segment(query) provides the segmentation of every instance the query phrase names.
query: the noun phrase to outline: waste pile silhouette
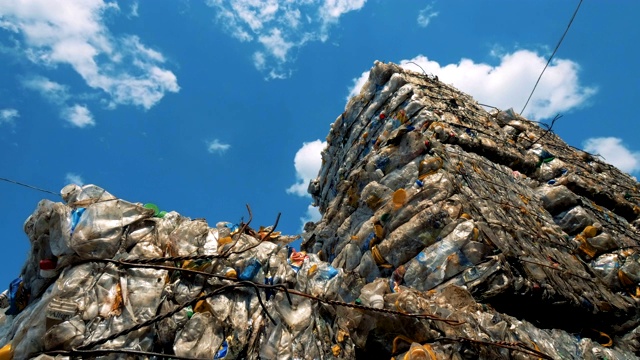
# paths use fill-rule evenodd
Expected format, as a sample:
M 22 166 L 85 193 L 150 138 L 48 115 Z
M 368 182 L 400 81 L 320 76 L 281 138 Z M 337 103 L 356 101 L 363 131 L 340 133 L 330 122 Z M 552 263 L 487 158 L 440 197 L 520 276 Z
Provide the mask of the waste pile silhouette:
M 20 276 L 1 297 L 0 305 L 7 308 L 0 330 L 0 359 L 91 357 L 199 359 L 386 359 L 635 359 L 640 352 L 640 319 L 638 309 L 640 273 L 639 234 L 640 195 L 636 180 L 588 153 L 568 146 L 550 130 L 509 110 L 488 112 L 470 97 L 430 76 L 407 71 L 396 65 L 375 62 L 368 81 L 331 126 L 319 176 L 308 186 L 323 219 L 306 225 L 301 252 L 289 246 L 294 237 L 276 232 L 279 216 L 272 226 L 251 228 L 251 208 L 248 221 L 235 224 L 220 222 L 211 228 L 203 219 L 192 220 L 153 205 L 127 202 L 94 185 L 62 188 L 63 204 L 42 200 L 24 225 L 32 246 Z

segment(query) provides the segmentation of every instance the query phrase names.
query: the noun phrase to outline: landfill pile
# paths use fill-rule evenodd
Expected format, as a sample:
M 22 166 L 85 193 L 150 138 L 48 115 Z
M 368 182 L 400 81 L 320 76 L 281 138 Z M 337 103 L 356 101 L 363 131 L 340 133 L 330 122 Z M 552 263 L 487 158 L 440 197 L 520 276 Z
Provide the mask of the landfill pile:
M 61 190 L 62 202 L 42 200 L 23 226 L 32 246 L 20 275 L 0 297 L 5 314 L 0 317 L 0 359 L 132 358 L 222 359 L 635 359 L 640 352 L 640 320 L 637 299 L 640 295 L 639 204 L 638 182 L 589 154 L 565 145 L 553 132 L 510 111 L 487 111 L 470 97 L 428 75 L 409 72 L 395 65 L 376 62 L 360 94 L 349 101 L 345 111 L 332 125 L 319 176 L 308 187 L 323 216 L 318 223 L 306 224 L 301 251 L 290 246 L 295 237 L 276 232 L 279 218 L 267 226 L 252 227 L 250 206 L 246 223 L 219 222 L 212 227 L 203 219 L 191 219 L 150 205 L 123 200 L 94 185 L 69 185 Z
M 543 348 L 539 331 L 553 329 L 555 341 L 544 351 L 554 358 L 587 358 L 604 350 L 621 351 L 611 359 L 640 353 L 640 319 L 638 309 L 640 270 L 640 195 L 637 180 L 588 153 L 567 145 L 548 127 L 528 120 L 511 111 L 486 110 L 476 101 L 434 77 L 405 70 L 396 65 L 376 62 L 359 95 L 352 98 L 332 125 L 322 157 L 323 164 L 318 177 L 308 187 L 323 216 L 318 224 L 309 224 L 302 247 L 344 271 L 356 273 L 371 283 L 381 278 L 388 280 L 388 296 L 405 293 L 406 287 L 425 293 L 441 293 L 451 286 L 464 287 L 478 303 L 496 310 L 488 325 L 473 333 L 473 338 L 500 341 L 517 341 Z M 381 347 L 389 348 L 388 328 L 380 327 L 373 332 Z M 529 322 L 532 327 L 521 331 L 505 315 Z M 452 312 L 470 322 L 468 311 L 457 309 Z M 471 334 L 459 326 L 452 335 Z M 499 334 L 488 329 L 494 325 L 501 329 Z M 480 316 L 491 317 L 491 311 Z M 431 340 L 423 337 L 418 342 Z
M 78 357 L 137 358 L 165 357 L 174 359 L 297 358 L 354 358 L 354 347 L 347 328 L 341 333 L 330 300 L 353 302 L 364 283 L 355 277 L 345 279 L 344 272 L 318 260 L 317 255 L 300 253 L 285 244 L 293 239 L 274 231 L 274 226 L 255 230 L 246 223 L 234 224 L 221 222 L 211 229 L 204 220 L 191 220 L 173 212 L 165 213 L 152 204 L 144 205 L 125 201 L 94 185 L 83 186 L 69 185 L 62 190 L 63 204 L 42 200 L 23 227 L 33 246 L 19 278 L 12 284 L 8 292 L 6 318 L 2 328 L 0 358 L 41 359 Z

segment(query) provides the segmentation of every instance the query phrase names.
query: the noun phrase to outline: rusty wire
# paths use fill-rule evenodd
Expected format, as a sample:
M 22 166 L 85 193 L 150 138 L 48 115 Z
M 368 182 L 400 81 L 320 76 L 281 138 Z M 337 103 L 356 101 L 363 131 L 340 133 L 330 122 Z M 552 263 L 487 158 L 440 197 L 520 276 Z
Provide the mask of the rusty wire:
M 551 132 L 553 132 L 553 125 L 554 127 L 556 121 L 560 119 L 563 116 L 559 114 L 557 114 L 552 120 L 551 125 L 548 125 L 546 131 L 539 137 L 528 146 L 528 148 L 530 148 L 537 143 L 543 138 Z
M 532 264 L 551 269 L 557 271 L 565 273 L 569 275 L 573 276 L 589 281 L 595 281 L 595 279 L 581 275 L 577 274 L 566 269 L 564 265 L 559 263 L 557 264 L 560 266 L 555 266 L 538 262 L 530 260 L 528 260 L 518 256 L 519 257 L 515 257 L 519 260 L 518 261 Z
M 104 338 L 80 346 L 76 349 L 83 350 L 88 350 L 95 346 L 104 344 L 109 341 L 128 334 L 132 332 L 154 324 L 172 316 L 189 306 L 194 306 L 197 302 L 222 293 L 228 289 L 237 287 L 237 284 L 227 284 L 207 294 L 199 296 L 179 306 L 175 309 L 164 314 L 156 316 L 148 320 L 123 330 L 110 335 Z
M 246 205 L 249 215 L 249 219 L 247 223 L 243 223 L 242 227 L 240 229 L 237 234 L 238 235 L 230 247 L 224 251 L 221 255 L 221 257 L 225 258 L 232 254 L 230 254 L 230 252 L 237 243 L 248 227 L 251 222 L 253 218 L 253 214 L 252 213 L 249 205 L 248 204 Z
M 249 221 L 242 226 L 233 244 L 222 255 L 204 255 L 182 256 L 142 259 L 115 260 L 111 259 L 85 259 L 73 265 L 77 265 L 96 262 L 109 263 L 120 267 L 131 268 L 148 268 L 172 271 L 177 271 L 211 277 L 232 282 L 223 285 L 206 294 L 201 295 L 179 306 L 175 309 L 98 340 L 83 345 L 75 349 L 70 350 L 69 354 L 80 354 L 87 351 L 108 351 L 100 349 L 91 350 L 93 347 L 104 344 L 109 341 L 128 334 L 132 332 L 151 325 L 170 317 L 189 306 L 193 306 L 199 302 L 228 291 L 249 287 L 255 290 L 259 303 L 268 318 L 276 325 L 275 319 L 270 314 L 260 294 L 260 289 L 284 292 L 289 303 L 292 305 L 291 294 L 311 299 L 324 304 L 353 308 L 363 311 L 369 311 L 393 315 L 444 322 L 450 325 L 459 325 L 463 323 L 455 320 L 441 318 L 430 314 L 410 314 L 403 312 L 385 309 L 380 309 L 333 300 L 325 299 L 288 288 L 283 284 L 266 285 L 221 275 L 213 274 L 203 271 L 162 264 L 162 263 L 192 260 L 214 260 L 218 258 L 226 258 L 232 254 L 239 254 L 257 247 L 262 241 L 238 251 L 231 251 L 248 228 L 253 216 L 248 204 Z M 281 214 L 279 213 L 274 224 L 265 238 L 269 237 L 277 227 Z
M 434 340 L 433 342 L 449 342 L 468 343 L 478 345 L 491 346 L 503 348 L 516 351 L 522 352 L 529 355 L 536 356 L 543 359 L 550 360 L 554 360 L 552 357 L 538 350 L 529 347 L 523 343 L 519 342 L 498 342 L 479 340 L 469 338 L 461 337 L 442 337 Z
M 255 248 L 261 244 L 262 238 L 261 241 L 242 250 L 229 252 L 225 257 L 228 257 L 229 255 L 236 254 L 240 254 L 252 249 Z M 279 222 L 280 217 L 282 213 L 278 213 L 278 214 L 274 223 L 274 224 L 269 232 L 265 235 L 264 239 L 269 239 L 270 235 L 274 232 Z
M 452 325 L 459 325 L 463 323 L 455 320 L 441 318 L 430 314 L 414 314 L 385 309 L 381 309 L 350 303 L 322 298 L 292 289 L 288 289 L 282 284 L 269 285 L 256 283 L 222 275 L 213 274 L 198 270 L 190 269 L 186 269 L 178 267 L 165 265 L 137 263 L 130 260 L 124 261 L 109 259 L 91 259 L 83 262 L 106 262 L 125 267 L 138 267 L 159 269 L 163 270 L 178 271 L 211 277 L 253 287 L 257 289 L 274 290 L 284 292 L 287 297 L 290 304 L 292 303 L 290 296 L 291 294 L 311 299 L 323 303 L 331 305 L 353 308 L 365 311 L 375 312 L 420 319 L 425 319 L 443 322 Z M 170 258 L 165 258 L 168 262 Z M 266 312 L 266 307 L 262 307 Z
M 82 358 L 87 357 L 105 356 L 111 354 L 116 354 L 133 355 L 137 357 L 146 356 L 166 359 L 185 360 L 212 360 L 209 358 L 198 358 L 175 355 L 176 354 L 168 354 L 146 351 L 127 349 L 91 349 L 89 350 L 73 349 L 71 350 L 49 350 L 34 355 L 34 356 L 45 355 L 55 356 L 59 355 L 64 356 L 68 356 L 72 358 L 78 357 Z
M 491 341 L 479 340 L 462 337 L 441 337 L 426 342 L 423 344 L 432 344 L 438 342 L 443 342 L 450 343 L 454 342 L 463 343 L 469 343 L 477 345 L 492 346 L 522 352 L 526 354 L 536 356 L 540 358 L 553 360 L 553 358 L 546 354 L 536 349 L 533 349 L 523 343 L 519 342 Z M 399 335 L 394 338 L 392 345 L 392 355 L 396 355 L 397 351 L 399 340 L 405 341 L 409 345 L 417 341 L 403 335 Z

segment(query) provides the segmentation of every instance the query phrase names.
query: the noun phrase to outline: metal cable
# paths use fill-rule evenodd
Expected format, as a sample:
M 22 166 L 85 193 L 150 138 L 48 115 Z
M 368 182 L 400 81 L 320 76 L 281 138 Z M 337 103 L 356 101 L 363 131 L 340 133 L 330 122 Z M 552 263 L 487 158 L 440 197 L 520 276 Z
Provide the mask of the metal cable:
M 573 14 L 570 20 L 566 29 L 556 46 L 553 52 L 549 58 L 545 66 L 539 76 L 520 114 L 523 114 L 542 76 L 553 58 L 561 44 L 567 33 L 572 24 L 572 23 L 576 16 L 581 5 L 583 0 L 580 1 Z

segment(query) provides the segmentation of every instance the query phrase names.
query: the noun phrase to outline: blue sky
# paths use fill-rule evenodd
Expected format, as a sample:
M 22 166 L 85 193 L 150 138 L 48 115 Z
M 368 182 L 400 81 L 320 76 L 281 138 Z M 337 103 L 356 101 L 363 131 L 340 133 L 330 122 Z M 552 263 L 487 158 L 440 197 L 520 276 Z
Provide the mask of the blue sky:
M 117 196 L 133 202 L 150 202 L 193 218 L 205 217 L 212 227 L 219 221 L 237 222 L 246 215 L 245 204 L 252 206 L 255 226 L 270 225 L 282 211 L 279 229 L 288 234 L 299 233 L 304 219 L 315 214 L 305 193 L 307 181 L 315 176 L 320 165 L 320 152 L 331 123 L 343 111 L 348 95 L 355 93 L 375 60 L 405 63 L 408 68 L 418 69 L 407 61 L 417 62 L 426 71 L 474 96 L 479 102 L 519 111 L 579 1 L 563 1 L 271 0 L 202 1 L 0 0 L 0 176 L 58 192 L 68 182 L 97 184 Z M 637 19 L 639 1 L 585 1 L 525 113 L 529 118 L 544 121 L 560 112 L 563 116 L 553 129 L 571 145 L 601 154 L 611 163 L 636 176 L 640 170 L 640 148 L 636 104 L 640 81 Z M 57 197 L 0 181 L 0 196 L 5 214 L 0 219 L 2 241 L 0 287 L 18 276 L 30 244 L 21 227 L 42 197 L 58 201 Z

